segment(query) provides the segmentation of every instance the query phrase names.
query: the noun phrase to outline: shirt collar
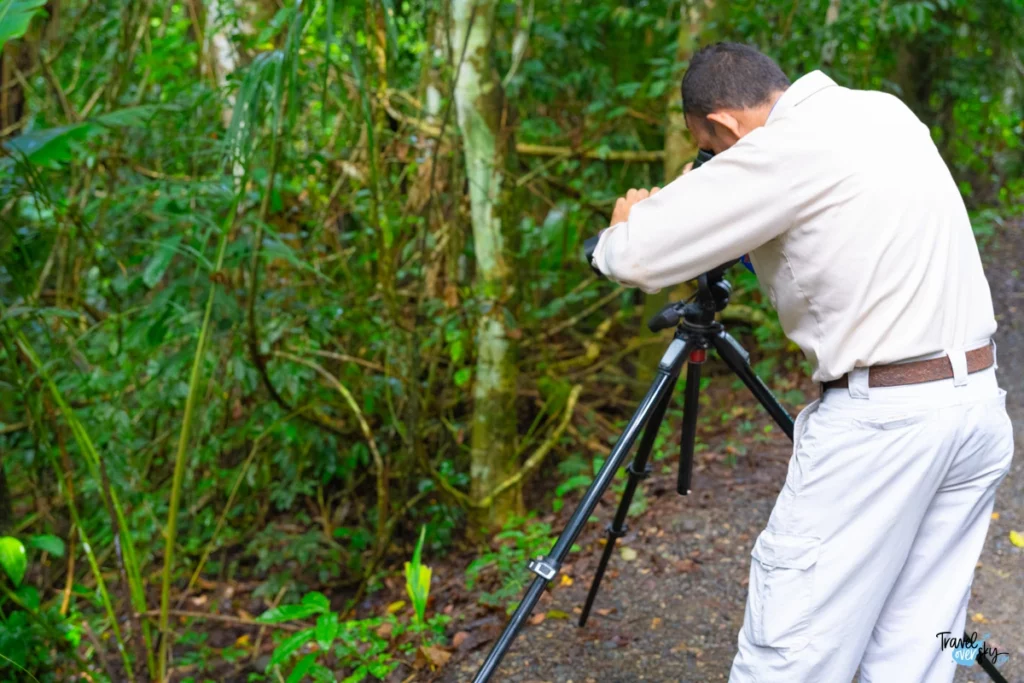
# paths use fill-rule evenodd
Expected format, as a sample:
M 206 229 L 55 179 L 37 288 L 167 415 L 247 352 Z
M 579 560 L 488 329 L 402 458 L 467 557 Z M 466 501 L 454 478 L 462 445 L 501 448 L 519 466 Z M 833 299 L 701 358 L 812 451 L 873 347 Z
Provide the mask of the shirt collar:
M 769 114 L 766 124 L 771 122 L 775 118 L 782 115 L 789 110 L 823 89 L 837 85 L 831 78 L 819 70 L 815 70 L 798 79 L 784 92 L 776 102 Z

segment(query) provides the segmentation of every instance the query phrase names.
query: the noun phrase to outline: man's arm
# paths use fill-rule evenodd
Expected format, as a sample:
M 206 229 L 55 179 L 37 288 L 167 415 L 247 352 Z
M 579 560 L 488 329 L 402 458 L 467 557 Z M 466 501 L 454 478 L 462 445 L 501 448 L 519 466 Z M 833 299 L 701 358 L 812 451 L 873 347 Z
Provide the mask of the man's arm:
M 756 131 L 695 171 L 681 176 L 660 191 L 627 207 L 629 217 L 615 216 L 621 220 L 603 232 L 594 253 L 593 264 L 610 279 L 651 292 L 688 280 L 718 265 L 737 258 L 769 241 L 791 226 L 799 199 L 791 193 L 791 170 L 784 167 L 782 159 L 761 143 L 763 131 Z M 629 206 L 631 197 L 627 195 L 624 202 Z

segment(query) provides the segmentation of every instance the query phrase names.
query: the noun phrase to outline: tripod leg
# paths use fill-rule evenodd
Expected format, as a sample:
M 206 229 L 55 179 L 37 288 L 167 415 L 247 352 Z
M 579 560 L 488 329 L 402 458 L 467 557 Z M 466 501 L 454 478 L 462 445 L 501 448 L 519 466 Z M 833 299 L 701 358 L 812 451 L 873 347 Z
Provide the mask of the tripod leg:
M 699 412 L 699 396 L 702 365 L 706 359 L 706 349 L 700 348 L 695 350 L 690 353 L 684 399 L 683 422 L 680 451 L 680 462 L 677 477 L 677 492 L 681 495 L 689 495 L 691 489 L 697 420 Z
M 529 562 L 529 568 L 537 575 L 474 679 L 474 683 L 484 683 L 490 679 L 541 596 L 548 581 L 554 578 L 573 544 L 585 525 L 603 494 L 611 483 L 617 470 L 624 462 L 631 448 L 648 419 L 672 389 L 687 350 L 687 344 L 676 337 L 669 346 L 659 365 L 654 382 L 607 459 L 584 495 L 582 500 L 548 555 Z
M 579 621 L 580 628 L 585 625 L 589 615 L 617 540 L 628 532 L 628 526 L 625 522 L 633 498 L 640 481 L 648 477 L 652 469 L 647 461 L 673 393 L 671 388 L 656 407 L 648 421 L 636 455 L 627 470 L 628 480 L 613 520 L 607 527 L 607 540 L 587 596 Z
M 792 418 L 760 378 L 754 373 L 749 364 L 749 355 L 737 341 L 723 329 L 718 334 L 710 336 L 710 341 L 720 356 L 731 370 L 740 378 L 787 436 L 792 440 L 794 433 L 794 422 Z

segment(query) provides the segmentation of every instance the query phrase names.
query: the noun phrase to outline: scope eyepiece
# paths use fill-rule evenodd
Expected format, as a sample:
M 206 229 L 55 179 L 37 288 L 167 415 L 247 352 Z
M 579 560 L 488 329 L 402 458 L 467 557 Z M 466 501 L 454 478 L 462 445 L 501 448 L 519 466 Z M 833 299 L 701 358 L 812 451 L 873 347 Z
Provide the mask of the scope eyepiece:
M 594 252 L 598 243 L 600 238 L 600 233 L 584 241 L 584 256 L 586 261 L 590 266 L 594 273 L 603 279 L 604 277 L 603 273 L 598 269 L 593 260 Z
M 705 149 L 699 149 L 696 157 L 691 168 L 696 169 L 708 161 L 710 161 L 715 155 L 713 151 Z

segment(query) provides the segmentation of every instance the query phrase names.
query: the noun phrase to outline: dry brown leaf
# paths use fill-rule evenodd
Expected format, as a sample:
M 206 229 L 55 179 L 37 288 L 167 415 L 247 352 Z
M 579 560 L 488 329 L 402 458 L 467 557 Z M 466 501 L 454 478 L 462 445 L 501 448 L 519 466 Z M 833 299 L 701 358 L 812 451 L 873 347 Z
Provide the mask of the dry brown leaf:
M 528 620 L 531 625 L 539 625 L 544 621 L 546 617 L 546 613 L 537 613 Z
M 437 646 L 421 646 L 418 651 L 432 667 L 441 667 L 445 665 L 451 657 L 451 653 Z

